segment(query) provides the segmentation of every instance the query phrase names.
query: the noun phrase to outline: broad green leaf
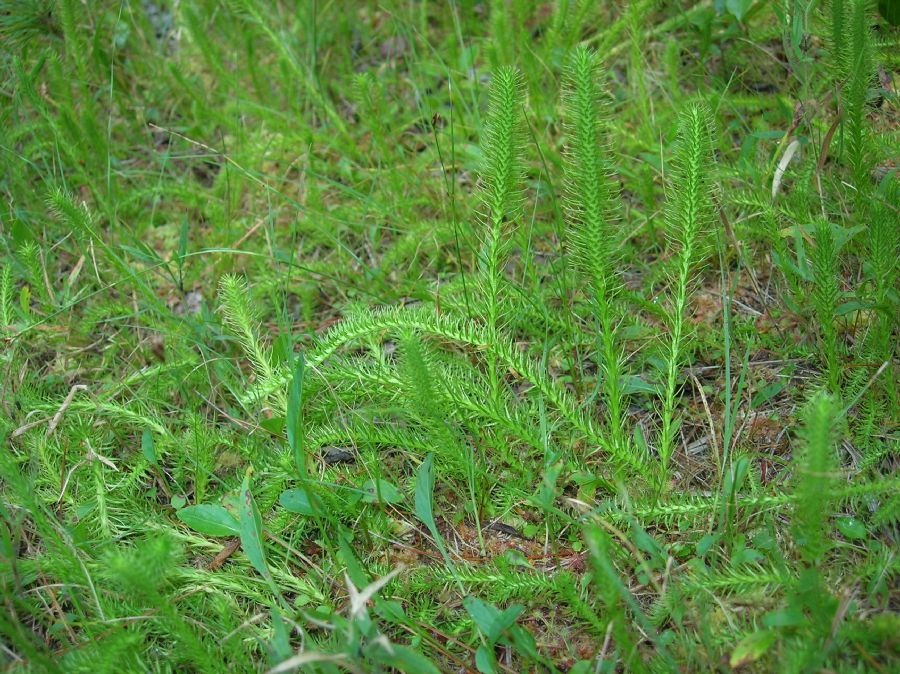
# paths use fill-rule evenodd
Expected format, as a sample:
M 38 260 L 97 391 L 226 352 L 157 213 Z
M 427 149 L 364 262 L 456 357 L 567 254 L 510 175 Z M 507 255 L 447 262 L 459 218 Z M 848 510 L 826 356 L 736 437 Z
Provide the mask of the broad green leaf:
M 340 562 L 345 568 L 346 573 L 357 587 L 366 587 L 372 580 L 360 564 L 351 544 L 350 532 L 346 529 L 342 529 L 339 534 L 339 543 L 338 558 Z
M 416 475 L 415 498 L 415 511 L 420 520 L 425 524 L 446 564 L 456 578 L 455 567 L 445 547 L 443 539 L 438 530 L 433 515 L 434 468 L 433 464 L 434 458 L 433 454 L 429 454 L 420 466 Z
M 491 648 L 482 645 L 477 648 L 475 660 L 478 671 L 484 674 L 493 674 L 497 671 L 496 658 Z
M 640 456 L 646 456 L 648 453 L 648 449 L 647 442 L 640 424 L 636 423 L 634 426 L 633 434 L 634 444 L 638 451 Z
M 388 646 L 378 651 L 377 658 L 381 663 L 406 674 L 440 674 L 440 670 L 423 654 L 406 646 L 392 643 Z
M 234 536 L 240 534 L 240 523 L 224 507 L 216 505 L 195 505 L 178 509 L 175 516 L 192 529 L 200 533 L 211 536 Z
M 869 310 L 876 306 L 870 302 L 850 301 L 845 303 L 840 304 L 835 311 L 836 316 L 843 316 L 852 312 Z
M 763 555 L 752 548 L 742 547 L 732 553 L 730 564 L 732 568 L 736 568 L 742 565 L 751 564 L 761 561 L 763 559 Z
M 650 534 L 634 521 L 632 521 L 631 528 L 632 539 L 638 548 L 643 551 L 654 557 L 660 558 L 664 560 L 666 556 L 665 550 Z
M 718 534 L 707 534 L 701 538 L 696 545 L 696 554 L 701 557 L 705 556 L 710 549 L 719 541 L 720 535 Z
M 836 527 L 845 537 L 851 540 L 860 540 L 868 537 L 868 532 L 864 524 L 854 517 L 841 517 L 836 520 Z
M 292 655 L 289 630 L 283 619 L 280 611 L 277 606 L 272 605 L 271 612 L 272 636 L 269 645 L 273 665 L 285 660 Z
M 311 490 L 304 488 L 287 489 L 279 496 L 279 503 L 288 511 L 308 516 L 322 516 L 322 505 L 321 501 Z
M 433 454 L 429 454 L 425 459 L 418 469 L 416 477 L 415 496 L 415 510 L 417 515 L 430 530 L 434 527 L 436 529 L 433 516 L 432 505 L 434 482 Z
M 364 492 L 363 500 L 368 503 L 378 503 L 380 495 L 380 502 L 391 504 L 396 504 L 403 500 L 403 495 L 396 486 L 389 482 L 381 479 L 366 481 L 362 488 Z
M 726 7 L 731 14 L 739 21 L 741 21 L 753 4 L 753 0 L 726 0 Z
M 806 620 L 801 610 L 793 604 L 785 608 L 769 612 L 763 618 L 763 624 L 769 627 L 794 627 L 804 624 Z
M 592 525 L 586 531 L 586 541 L 589 547 L 593 564 L 597 573 L 598 579 L 607 584 L 617 593 L 631 610 L 634 619 L 656 644 L 658 649 L 665 650 L 659 642 L 655 628 L 638 603 L 627 586 L 622 581 L 618 571 L 612 561 L 611 552 L 612 544 L 609 534 L 597 525 Z
M 659 395 L 663 389 L 659 384 L 648 382 L 640 377 L 631 374 L 622 376 L 622 394 L 635 394 L 644 393 L 652 395 Z
M 731 502 L 735 494 L 739 493 L 745 479 L 749 470 L 749 460 L 745 457 L 741 457 L 734 464 L 732 468 L 726 475 L 724 494 L 727 501 Z
M 754 632 L 744 637 L 736 646 L 730 658 L 729 664 L 733 668 L 737 668 L 753 662 L 757 660 L 766 653 L 777 640 L 777 633 L 775 630 L 767 629 Z
M 30 316 L 31 288 L 27 285 L 23 285 L 20 291 L 19 300 L 20 307 L 25 316 Z
M 156 466 L 158 462 L 157 456 L 155 450 L 154 440 L 151 432 L 149 428 L 144 428 L 142 435 L 141 444 L 142 454 L 151 465 Z
M 401 602 L 380 598 L 375 599 L 375 611 L 379 616 L 388 622 L 396 624 L 409 624 L 409 619 L 406 615 Z
M 240 522 L 240 535 L 242 548 L 253 566 L 259 573 L 268 579 L 270 575 L 265 558 L 262 536 L 262 524 L 261 517 L 250 490 L 250 477 L 248 472 L 244 477 L 241 489 L 239 508 Z
M 281 416 L 275 416 L 260 420 L 260 426 L 273 435 L 277 436 L 281 436 L 284 431 L 285 423 L 285 418 Z
M 522 552 L 513 548 L 509 548 L 504 552 L 503 557 L 504 561 L 510 565 L 516 567 L 533 569 L 533 567 Z
M 463 600 L 464 606 L 471 617 L 490 644 L 495 644 L 504 631 L 513 625 L 524 609 L 522 605 L 515 605 L 502 612 L 492 605 L 470 595 Z
M 755 393 L 751 401 L 751 408 L 756 409 L 774 397 L 782 391 L 790 380 L 786 376 L 785 378 L 777 380 L 766 385 Z
M 302 409 L 302 392 L 305 369 L 305 361 L 302 351 L 297 357 L 289 389 L 286 417 L 286 428 L 288 444 L 292 452 L 298 473 L 304 479 L 307 475 L 305 451 L 303 444 L 304 427 Z
M 532 634 L 526 628 L 516 625 L 512 625 L 509 630 L 512 640 L 516 652 L 535 660 L 539 658 L 536 643 Z

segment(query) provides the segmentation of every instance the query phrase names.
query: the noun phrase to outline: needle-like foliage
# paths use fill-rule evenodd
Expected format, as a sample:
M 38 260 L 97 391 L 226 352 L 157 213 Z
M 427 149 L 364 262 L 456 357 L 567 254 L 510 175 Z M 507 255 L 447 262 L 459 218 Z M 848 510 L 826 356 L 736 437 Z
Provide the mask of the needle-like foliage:
M 584 46 L 573 50 L 566 72 L 564 96 L 568 139 L 566 151 L 567 238 L 575 265 L 587 287 L 598 333 L 599 359 L 602 368 L 604 399 L 608 412 L 608 427 L 613 443 L 624 451 L 625 436 L 623 409 L 625 403 L 621 382 L 623 363 L 622 347 L 616 336 L 621 318 L 620 306 L 617 301 L 622 282 L 619 267 L 621 237 L 617 229 L 617 191 L 612 178 L 613 169 L 607 155 L 608 149 L 606 105 L 597 56 Z
M 826 548 L 828 537 L 829 504 L 833 502 L 837 477 L 837 463 L 835 454 L 837 407 L 832 397 L 820 392 L 809 402 L 805 414 L 805 422 L 802 439 L 803 444 L 796 461 L 796 499 L 793 528 L 805 561 L 810 564 L 819 563 Z
M 871 284 L 869 296 L 874 306 L 874 323 L 867 341 L 868 355 L 878 363 L 890 363 L 896 348 L 895 330 L 900 320 L 898 313 L 898 298 L 896 292 L 900 267 L 897 254 L 900 249 L 900 228 L 895 204 L 900 203 L 900 188 L 896 177 L 887 177 L 875 197 L 875 202 L 871 210 L 872 216 L 867 233 L 866 248 Z M 879 385 L 889 397 L 889 404 L 896 409 L 898 402 L 897 378 L 892 373 L 897 371 L 892 368 Z
M 811 252 L 813 276 L 814 280 L 812 297 L 817 319 L 821 349 L 830 388 L 836 395 L 839 385 L 840 374 L 839 351 L 836 313 L 840 294 L 839 280 L 838 255 L 835 239 L 831 224 L 823 220 L 818 220 L 815 226 L 815 244 Z
M 869 92 L 874 73 L 872 58 L 872 39 L 869 21 L 867 0 L 852 0 L 852 8 L 849 27 L 849 38 L 845 55 L 847 79 L 842 92 L 842 102 L 846 117 L 848 162 L 857 196 L 857 204 L 864 205 L 871 186 L 868 156 L 870 149 L 870 140 L 866 114 Z
M 664 387 L 659 447 L 663 478 L 667 477 L 669 466 L 675 447 L 675 440 L 678 427 L 675 410 L 679 371 L 683 363 L 686 334 L 686 313 L 695 269 L 701 257 L 704 245 L 704 235 L 710 227 L 713 215 L 711 171 L 713 160 L 711 145 L 712 120 L 709 110 L 703 102 L 696 102 L 689 105 L 680 117 L 665 213 L 667 233 L 674 250 L 674 269 L 672 274 L 670 297 L 671 306 L 667 316 L 669 332 L 664 352 Z
M 512 231 L 521 216 L 523 166 L 522 161 L 523 137 L 522 120 L 523 88 L 520 73 L 513 67 L 504 67 L 495 73 L 491 84 L 488 114 L 482 142 L 483 163 L 481 173 L 485 226 L 481 255 L 482 259 L 485 309 L 485 318 L 491 340 L 495 339 L 503 323 L 504 268 L 512 242 Z M 496 396 L 498 388 L 496 365 L 491 358 L 490 379 Z
M 0 116 L 0 671 L 87 674 L 122 672 L 445 672 L 896 671 L 897 436 L 898 198 L 894 164 L 897 40 L 885 2 L 862 0 L 667 3 L 654 0 L 527 0 L 383 2 L 0 0 L 0 70 L 6 79 Z
M 249 289 L 245 278 L 234 275 L 226 275 L 220 280 L 219 291 L 222 313 L 226 324 L 238 340 L 244 352 L 250 360 L 257 379 L 254 391 L 270 392 L 278 388 L 275 396 L 283 410 L 286 406 L 286 395 L 280 384 L 286 375 L 280 376 L 272 364 L 271 354 L 262 344 L 257 333 L 258 320 L 250 302 Z

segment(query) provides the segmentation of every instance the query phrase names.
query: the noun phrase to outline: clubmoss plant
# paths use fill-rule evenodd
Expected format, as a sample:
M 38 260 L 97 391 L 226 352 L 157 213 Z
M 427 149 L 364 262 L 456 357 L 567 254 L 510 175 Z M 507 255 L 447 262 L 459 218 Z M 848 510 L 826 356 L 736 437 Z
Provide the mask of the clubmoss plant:
M 837 323 L 838 319 L 836 312 L 840 295 L 839 257 L 832 226 L 828 221 L 818 220 L 815 226 L 815 245 L 811 251 L 813 282 L 813 307 L 816 313 L 816 321 L 819 326 L 819 339 L 829 387 L 834 395 L 839 391 L 841 373 Z
M 0 670 L 16 672 L 338 672 L 545 671 L 899 671 L 895 535 L 900 516 L 897 439 L 898 197 L 891 152 L 896 143 L 896 93 L 883 74 L 897 70 L 896 32 L 868 0 L 667 3 L 560 0 L 289 2 L 266 0 L 113 3 L 70 0 L 0 0 L 0 98 Z
M 622 319 L 620 257 L 621 236 L 617 227 L 617 191 L 613 181 L 611 164 L 606 155 L 608 151 L 607 124 L 599 64 L 596 55 L 583 46 L 572 53 L 566 74 L 564 95 L 568 140 L 566 151 L 567 225 L 567 239 L 571 247 L 571 257 L 588 290 L 597 336 L 598 354 L 603 380 L 604 401 L 607 411 L 607 428 L 616 451 L 627 452 L 623 412 L 626 401 L 622 388 L 623 362 L 623 348 L 618 336 Z
M 849 39 L 845 56 L 847 79 L 842 91 L 842 103 L 846 118 L 847 159 L 857 197 L 856 204 L 858 209 L 863 212 L 872 183 L 869 173 L 871 163 L 868 158 L 871 148 L 867 119 L 867 106 L 874 73 L 872 58 L 872 40 L 868 14 L 868 2 L 864 0 L 853 0 L 849 29 Z
M 681 113 L 669 187 L 669 196 L 665 210 L 667 234 L 674 250 L 674 269 L 671 276 L 670 307 L 667 316 L 669 334 L 664 349 L 663 393 L 658 450 L 660 457 L 663 486 L 668 479 L 671 460 L 675 450 L 679 422 L 676 414 L 678 382 L 681 368 L 684 362 L 687 336 L 686 314 L 696 268 L 701 259 L 705 235 L 711 224 L 713 213 L 711 171 L 713 164 L 711 141 L 711 113 L 703 102 L 693 102 Z
M 520 73 L 512 67 L 505 67 L 495 73 L 490 92 L 490 102 L 482 147 L 483 163 L 481 174 L 485 224 L 481 252 L 481 258 L 484 292 L 485 319 L 489 342 L 497 342 L 504 321 L 505 275 L 504 271 L 512 240 L 512 231 L 521 216 L 522 166 L 522 148 L 523 142 L 522 119 L 523 88 Z M 494 397 L 499 396 L 500 384 L 496 359 L 492 354 L 489 358 L 489 377 Z

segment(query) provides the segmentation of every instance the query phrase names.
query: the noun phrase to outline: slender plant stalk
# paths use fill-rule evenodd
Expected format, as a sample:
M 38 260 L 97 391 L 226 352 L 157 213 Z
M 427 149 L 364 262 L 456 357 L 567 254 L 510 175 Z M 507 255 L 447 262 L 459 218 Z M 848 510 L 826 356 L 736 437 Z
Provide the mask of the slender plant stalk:
M 487 222 L 482 255 L 485 298 L 485 317 L 491 342 L 495 344 L 502 322 L 501 306 L 504 282 L 504 266 L 508 256 L 510 237 L 509 228 L 514 225 L 521 212 L 522 142 L 521 111 L 523 98 L 521 76 L 515 68 L 502 68 L 495 73 L 491 89 L 489 111 L 483 146 L 484 162 L 482 171 L 483 193 Z M 497 397 L 499 390 L 499 376 L 496 359 L 490 355 L 488 360 L 490 381 L 493 395 Z
M 670 312 L 668 316 L 669 338 L 664 354 L 664 386 L 662 416 L 659 445 L 663 485 L 667 482 L 679 424 L 676 417 L 678 374 L 683 361 L 686 335 L 685 316 L 690 293 L 692 273 L 700 257 L 702 236 L 711 221 L 712 207 L 709 168 L 713 160 L 711 149 L 711 114 L 704 103 L 693 103 L 681 114 L 674 160 L 673 179 L 670 186 L 670 196 L 666 208 L 666 224 L 671 241 L 677 247 Z
M 829 38 L 831 54 L 838 80 L 842 80 L 846 76 L 847 70 L 846 47 L 846 28 L 847 10 L 844 0 L 829 0 L 829 11 L 830 33 Z
M 828 529 L 829 509 L 834 500 L 834 490 L 837 474 L 837 463 L 835 453 L 837 430 L 838 408 L 831 396 L 820 392 L 809 402 L 805 412 L 805 424 L 802 435 L 803 445 L 798 453 L 793 529 L 803 560 L 812 565 L 817 564 L 828 546 Z
M 880 363 L 891 362 L 898 345 L 892 337 L 898 324 L 897 300 L 892 290 L 896 288 L 900 264 L 897 257 L 900 252 L 900 229 L 897 225 L 896 205 L 900 199 L 900 184 L 894 176 L 885 180 L 879 191 L 868 230 L 867 249 L 872 284 L 870 296 L 876 309 L 876 321 L 867 340 L 867 356 Z M 897 376 L 890 376 L 890 372 L 896 372 L 895 364 L 881 382 L 879 388 L 883 388 L 888 397 L 891 408 L 898 409 L 898 397 Z
M 868 21 L 866 0 L 853 0 L 852 6 L 849 45 L 845 59 L 847 63 L 847 81 L 842 92 L 843 104 L 846 117 L 847 157 L 853 182 L 856 189 L 856 206 L 859 211 L 864 212 L 867 205 L 872 182 L 869 177 L 869 137 L 866 113 L 869 86 L 874 73 L 872 57 L 872 40 Z
M 568 136 L 566 164 L 568 241 L 576 268 L 587 284 L 595 320 L 599 333 L 604 399 L 608 415 L 608 427 L 613 444 L 623 450 L 626 436 L 623 426 L 624 397 L 621 384 L 623 364 L 623 349 L 615 333 L 622 314 L 617 300 L 622 281 L 617 271 L 617 254 L 618 234 L 612 223 L 616 219 L 615 190 L 611 177 L 612 169 L 604 151 L 606 122 L 602 112 L 604 95 L 600 85 L 600 69 L 596 55 L 585 47 L 578 47 L 572 53 L 566 73 L 564 95 Z
M 818 220 L 815 229 L 815 245 L 811 251 L 813 278 L 813 304 L 816 314 L 816 321 L 819 327 L 819 338 L 830 390 L 836 395 L 839 389 L 841 372 L 839 357 L 838 335 L 836 327 L 837 316 L 836 311 L 840 294 L 839 278 L 838 255 L 831 224 L 823 220 Z

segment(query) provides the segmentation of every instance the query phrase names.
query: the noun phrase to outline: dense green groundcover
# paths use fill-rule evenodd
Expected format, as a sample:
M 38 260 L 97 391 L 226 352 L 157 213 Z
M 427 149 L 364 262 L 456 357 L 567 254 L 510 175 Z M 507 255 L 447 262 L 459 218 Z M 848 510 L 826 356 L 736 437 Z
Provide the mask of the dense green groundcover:
M 856 0 L 227 0 L 0 0 L 0 600 L 0 666 L 10 672 L 796 672 L 886 672 L 900 669 L 898 346 L 900 43 L 895 2 Z

